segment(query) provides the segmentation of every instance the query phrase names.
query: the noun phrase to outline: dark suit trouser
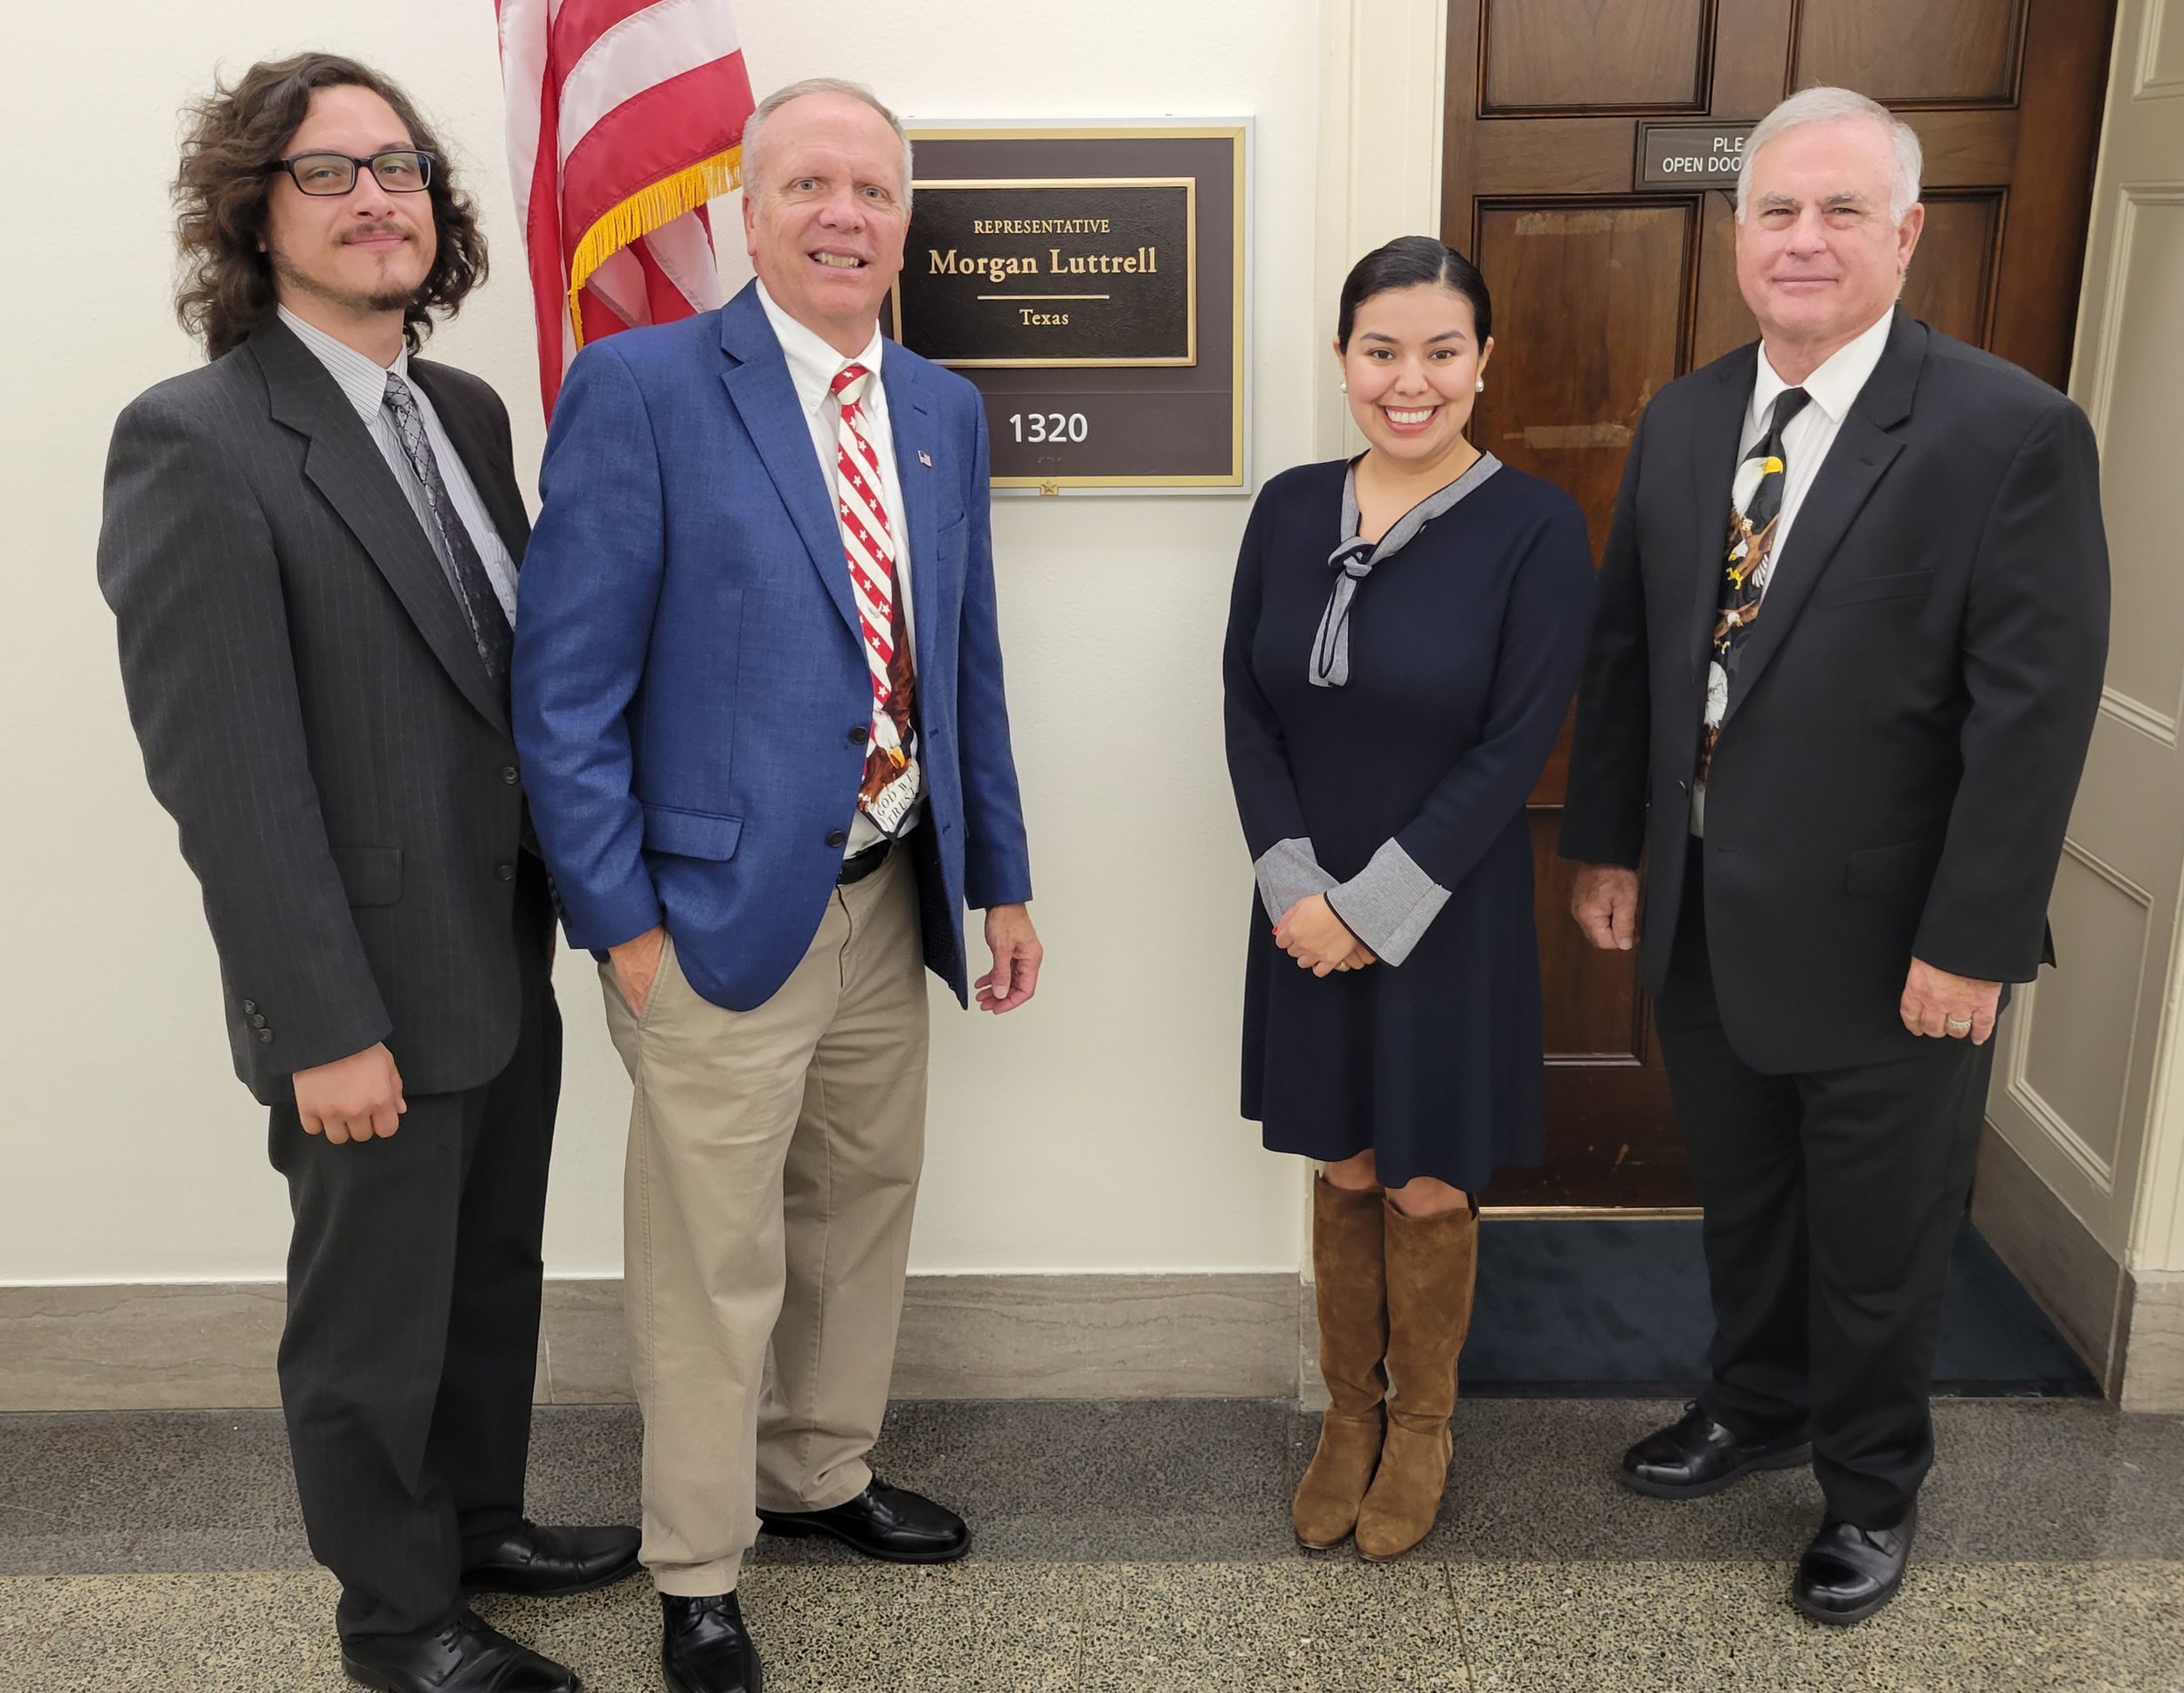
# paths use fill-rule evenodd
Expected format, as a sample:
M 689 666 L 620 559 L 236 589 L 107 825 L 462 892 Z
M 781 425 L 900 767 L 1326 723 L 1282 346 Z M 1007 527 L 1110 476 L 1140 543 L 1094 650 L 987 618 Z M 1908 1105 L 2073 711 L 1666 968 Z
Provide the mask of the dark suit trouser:
M 1968 1195 L 1994 1047 L 1936 1040 L 1901 1060 L 1813 1074 L 1764 1075 L 1742 1061 L 1724 1032 L 1715 997 L 1696 841 L 1668 978 L 1656 1002 L 1656 1021 L 1675 1105 L 1704 1212 L 1704 1237 L 1716 1324 L 1704 1409 L 1740 1436 L 1759 1440 L 1810 1427 L 1817 1476 L 1831 1514 L 1870 1529 L 1894 1526 L 1906 1515 L 1933 1457 L 1929 1385 L 1949 1257 Z
M 336 1146 L 303 1131 L 293 1106 L 273 1109 L 271 1157 L 289 1182 L 294 1222 L 278 1373 L 301 1506 L 312 1552 L 342 1584 L 336 1623 L 344 1639 L 433 1629 L 461 1609 L 462 1540 L 502 1531 L 521 1519 L 535 1374 L 543 1272 L 541 1249 L 549 1157 L 559 1083 L 563 1032 L 547 970 L 543 876 L 527 855 L 516 906 L 523 1005 L 518 1043 L 508 1065 L 489 1083 L 457 1094 L 413 1097 L 393 1137 Z

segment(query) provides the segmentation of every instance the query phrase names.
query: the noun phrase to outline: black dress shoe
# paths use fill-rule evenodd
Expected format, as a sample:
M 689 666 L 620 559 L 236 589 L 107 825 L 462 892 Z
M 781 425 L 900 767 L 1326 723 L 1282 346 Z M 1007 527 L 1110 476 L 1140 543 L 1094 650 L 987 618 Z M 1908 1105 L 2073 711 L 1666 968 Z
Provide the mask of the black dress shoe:
M 572 1670 L 503 1636 L 467 1610 L 439 1631 L 418 1635 L 364 1637 L 342 1644 L 342 1666 L 350 1679 L 384 1693 L 583 1693 L 583 1683 Z
M 1719 1491 L 1753 1471 L 1792 1468 L 1810 1462 L 1810 1440 L 1801 1433 L 1765 1442 L 1743 1442 L 1692 1401 L 1678 1421 L 1636 1442 L 1624 1455 L 1620 1475 L 1626 1485 L 1649 1496 L 1676 1499 L 1697 1498 Z
M 763 1531 L 779 1536 L 823 1535 L 838 1540 L 865 1556 L 882 1560 L 909 1563 L 941 1563 L 961 1558 L 970 1548 L 971 1534 L 961 1517 L 919 1494 L 885 1485 L 875 1478 L 861 1494 L 828 1510 L 798 1513 L 758 1510 Z
M 639 1570 L 639 1531 L 627 1527 L 548 1527 L 524 1521 L 497 1538 L 465 1544 L 462 1582 L 466 1591 L 515 1594 L 529 1597 L 558 1597 L 590 1592 L 624 1579 Z
M 736 1595 L 733 1593 L 705 1597 L 660 1596 L 663 1616 L 661 1663 L 668 1693 L 763 1693 L 763 1676 L 758 1655 L 742 1618 Z
M 1866 1530 L 1840 1519 L 1828 1518 L 1802 1557 L 1789 1594 L 1794 1608 L 1816 1621 L 1836 1625 L 1856 1624 L 1875 1614 L 1892 1600 L 1902 1585 L 1915 1534 L 1916 1510 L 1900 1525 L 1890 1530 Z

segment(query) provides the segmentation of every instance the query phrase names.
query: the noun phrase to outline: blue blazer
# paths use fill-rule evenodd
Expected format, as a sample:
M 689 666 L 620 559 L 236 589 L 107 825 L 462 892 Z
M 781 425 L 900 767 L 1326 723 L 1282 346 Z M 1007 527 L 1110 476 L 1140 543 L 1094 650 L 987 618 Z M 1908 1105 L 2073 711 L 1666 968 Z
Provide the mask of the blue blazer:
M 573 362 L 552 421 L 542 473 L 543 508 L 525 559 L 515 628 L 512 707 L 525 787 L 572 945 L 603 950 L 665 922 L 686 978 L 708 1001 L 742 1011 L 767 1001 L 805 955 L 834 887 L 861 779 L 871 695 L 838 523 L 784 356 L 752 285 L 718 312 L 594 342 Z M 928 806 L 916 832 L 925 962 L 968 1002 L 961 911 L 1029 900 L 1028 856 L 1004 697 L 991 546 L 987 433 L 979 395 L 970 384 L 890 343 L 881 367 L 909 528 L 918 736 Z

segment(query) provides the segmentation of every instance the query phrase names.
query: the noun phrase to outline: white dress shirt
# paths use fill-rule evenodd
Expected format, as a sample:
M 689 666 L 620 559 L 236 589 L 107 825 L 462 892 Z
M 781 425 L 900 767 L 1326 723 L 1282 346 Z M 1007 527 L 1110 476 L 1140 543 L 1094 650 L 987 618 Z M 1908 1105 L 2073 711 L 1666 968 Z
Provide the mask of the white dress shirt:
M 895 561 L 895 592 L 902 605 L 903 629 L 914 665 L 916 660 L 909 532 L 881 372 L 886 341 L 875 324 L 869 344 L 853 359 L 846 357 L 823 338 L 782 310 L 761 283 L 757 285 L 757 297 L 783 349 L 799 405 L 805 414 L 833 509 L 838 500 L 838 461 L 840 407 L 832 392 L 833 379 L 849 363 L 860 363 L 872 373 L 861 397 L 862 433 L 880 460 L 882 496 Z M 867 849 L 884 838 L 881 831 L 860 810 L 849 831 L 846 856 Z M 899 840 L 916 826 L 925 804 L 922 793 L 896 833 Z M 847 578 L 847 550 L 837 550 L 836 561 Z
M 412 508 L 460 602 L 453 565 L 419 480 L 401 443 L 398 429 L 384 400 L 389 374 L 403 382 L 415 399 L 442 479 L 484 566 L 497 598 L 512 625 L 515 612 L 515 566 L 464 464 L 425 391 L 409 377 L 406 343 L 391 366 L 385 366 L 280 307 L 277 314 L 327 369 L 366 425 Z
M 1757 580 L 1763 598 L 1787 548 L 1797 515 L 1832 446 L 1842 422 L 1883 356 L 1896 311 L 1893 307 L 1865 331 L 1831 355 L 1800 384 L 1810 397 L 1783 430 L 1784 486 L 1773 542 Z M 1777 398 L 1792 386 L 1775 371 L 1762 344 L 1759 356 L 1754 386 L 1738 447 L 1739 466 L 1766 434 Z M 1693 784 L 1688 829 L 1693 836 L 1704 837 L 1704 790 Z
M 1876 369 L 1884 349 L 1895 314 L 1893 308 L 1861 335 L 1832 354 L 1801 384 L 1810 398 L 1783 431 L 1784 483 L 1774 538 L 1759 581 L 1763 595 L 1777 562 L 1783 557 L 1800 509 L 1850 408 Z M 1739 446 L 1739 464 L 1765 435 L 1777 397 L 1791 386 L 1775 372 L 1762 345 L 1753 392 Z

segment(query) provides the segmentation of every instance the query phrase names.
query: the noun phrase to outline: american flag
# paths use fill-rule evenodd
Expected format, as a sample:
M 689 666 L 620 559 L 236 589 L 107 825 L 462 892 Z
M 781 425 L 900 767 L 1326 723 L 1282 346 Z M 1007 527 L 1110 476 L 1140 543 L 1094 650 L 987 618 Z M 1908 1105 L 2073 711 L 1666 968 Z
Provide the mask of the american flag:
M 584 342 L 631 326 L 667 321 L 719 306 L 722 295 L 706 204 L 738 184 L 742 128 L 754 104 L 728 0 L 496 0 L 513 181 L 534 292 L 543 401 L 549 417 L 566 366 Z

